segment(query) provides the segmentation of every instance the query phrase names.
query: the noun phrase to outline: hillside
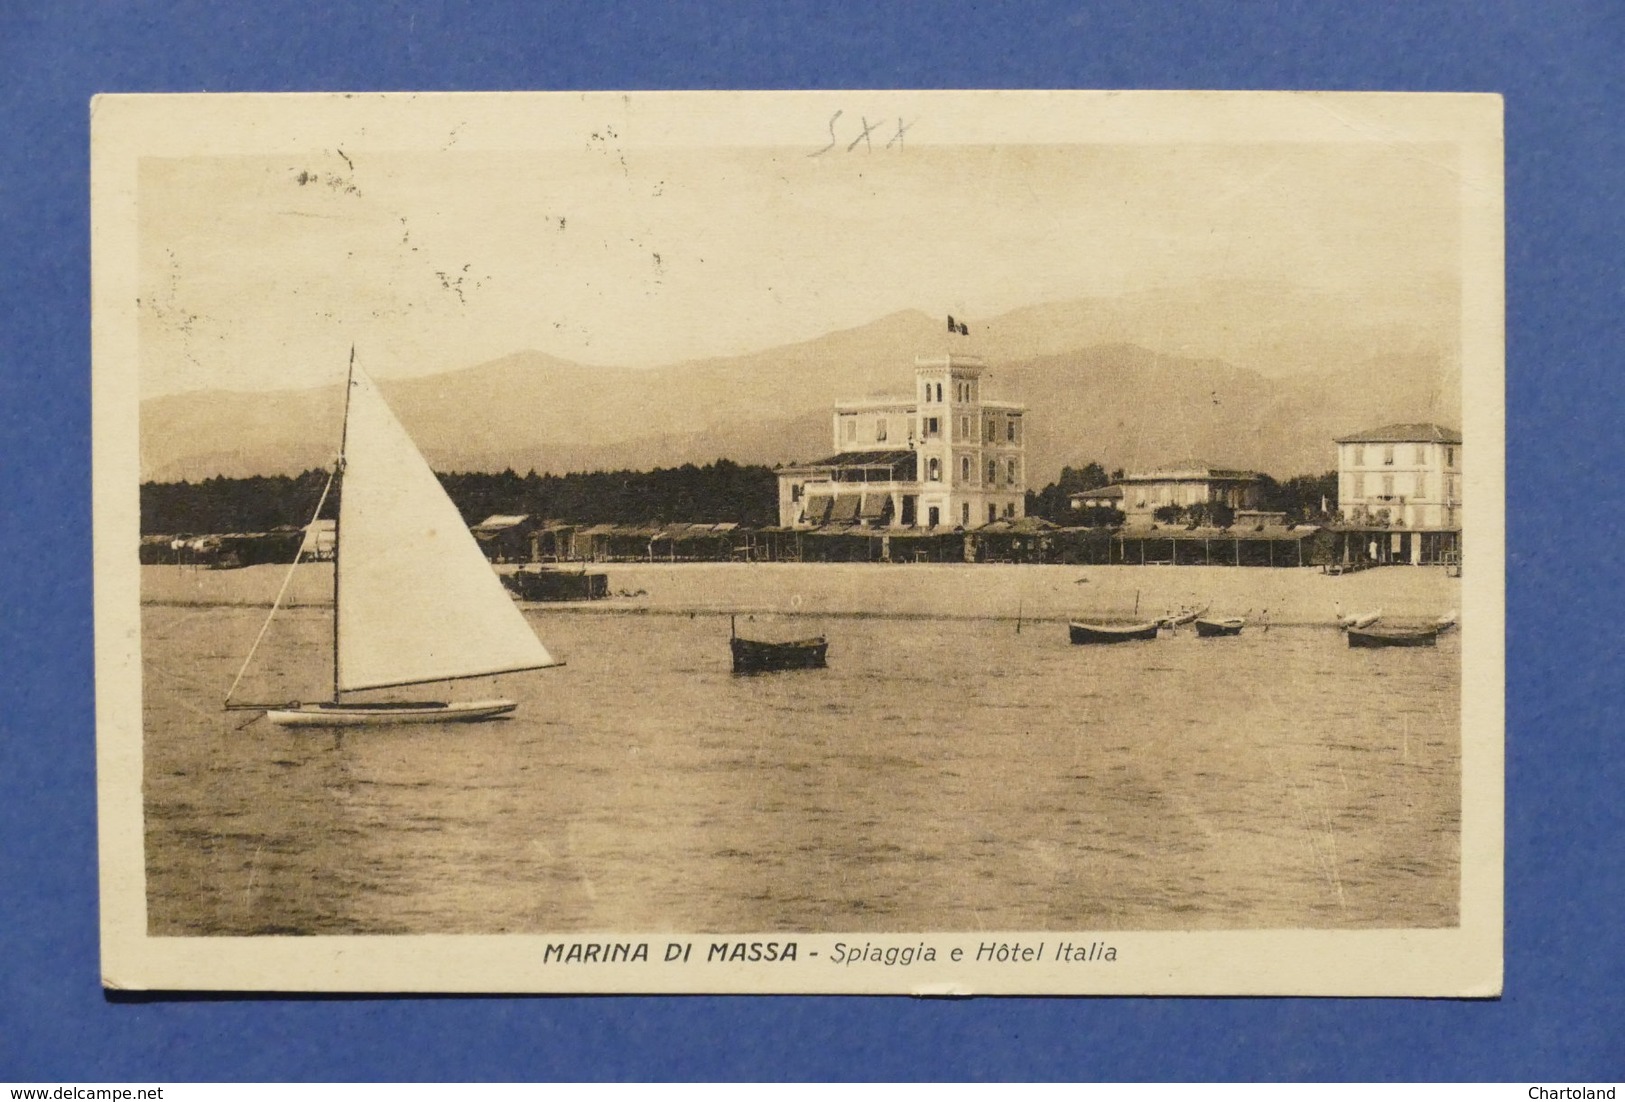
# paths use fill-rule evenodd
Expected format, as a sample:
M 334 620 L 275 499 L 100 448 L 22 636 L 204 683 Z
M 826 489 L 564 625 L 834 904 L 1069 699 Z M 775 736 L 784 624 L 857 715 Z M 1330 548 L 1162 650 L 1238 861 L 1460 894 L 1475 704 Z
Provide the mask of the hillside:
M 437 470 L 565 471 L 663 466 L 717 459 L 766 464 L 815 458 L 829 451 L 829 408 L 835 401 L 910 391 L 913 356 L 951 350 L 982 354 L 990 363 L 988 394 L 1025 401 L 1031 409 L 1029 480 L 1037 486 L 1053 479 L 1062 465 L 1095 458 L 1108 466 L 1139 466 L 1192 455 L 1287 475 L 1331 467 L 1333 436 L 1370 424 L 1397 420 L 1459 422 L 1459 385 L 1452 347 L 1415 318 L 1364 319 L 1341 326 L 1317 325 L 1305 302 L 1288 294 L 1273 310 L 1254 302 L 1251 311 L 1267 320 L 1248 327 L 1245 342 L 1224 326 L 1211 343 L 1243 350 L 1248 341 L 1268 370 L 1192 349 L 1195 332 L 1148 349 L 1146 331 L 1159 340 L 1215 308 L 1144 296 L 1036 306 L 974 324 L 969 337 L 950 337 L 941 319 L 912 310 L 810 341 L 744 355 L 644 369 L 590 367 L 529 351 L 441 374 L 379 383 L 397 412 Z M 144 481 L 287 473 L 330 463 L 337 441 L 341 387 L 305 391 L 196 392 L 153 399 L 142 405 L 141 463 Z M 1308 365 L 1292 370 L 1298 354 Z

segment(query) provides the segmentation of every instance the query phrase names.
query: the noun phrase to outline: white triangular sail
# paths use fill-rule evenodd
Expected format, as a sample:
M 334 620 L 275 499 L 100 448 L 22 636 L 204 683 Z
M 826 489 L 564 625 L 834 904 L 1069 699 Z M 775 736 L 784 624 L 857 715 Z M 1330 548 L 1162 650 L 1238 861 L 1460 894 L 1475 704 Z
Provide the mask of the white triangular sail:
M 505 590 L 449 497 L 370 379 L 356 368 L 350 381 L 337 550 L 337 628 L 336 689 L 342 691 L 384 687 L 532 669 L 556 664 Z

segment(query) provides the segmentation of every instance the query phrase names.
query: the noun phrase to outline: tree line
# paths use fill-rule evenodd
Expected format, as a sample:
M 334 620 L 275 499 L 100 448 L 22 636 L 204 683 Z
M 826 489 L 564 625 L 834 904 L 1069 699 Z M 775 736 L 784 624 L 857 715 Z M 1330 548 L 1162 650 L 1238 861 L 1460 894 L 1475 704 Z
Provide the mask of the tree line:
M 713 463 L 640 471 L 631 470 L 520 475 L 511 469 L 498 473 L 456 472 L 437 475 L 466 522 L 472 525 L 494 514 L 524 514 L 571 523 L 637 525 L 685 522 L 733 522 L 758 528 L 778 524 L 776 470 L 719 459 Z M 330 473 L 316 468 L 295 476 L 215 477 L 196 482 L 146 482 L 139 487 L 142 535 L 185 535 L 262 531 L 307 525 Z M 1064 466 L 1058 480 L 1026 495 L 1026 513 L 1065 526 L 1118 524 L 1124 517 L 1115 507 L 1073 511 L 1070 496 L 1102 487 L 1124 477 L 1121 468 L 1110 472 L 1093 460 L 1079 467 Z M 1335 471 L 1280 480 L 1261 474 L 1262 509 L 1287 513 L 1288 524 L 1323 521 L 1336 510 L 1337 476 Z M 323 517 L 335 517 L 343 483 L 336 482 L 322 511 Z
M 777 475 L 766 466 L 742 465 L 724 459 L 702 466 L 540 475 L 534 471 L 522 476 L 510 469 L 499 473 L 442 473 L 437 476 L 467 524 L 475 524 L 493 514 L 524 514 L 578 524 L 611 523 L 629 525 L 688 522 L 733 522 L 757 527 L 777 524 Z M 196 482 L 146 482 L 139 487 L 142 535 L 187 535 L 267 531 L 309 524 L 330 472 L 310 469 L 296 476 L 215 477 Z M 321 513 L 324 518 L 336 517 L 343 481 L 337 480 Z

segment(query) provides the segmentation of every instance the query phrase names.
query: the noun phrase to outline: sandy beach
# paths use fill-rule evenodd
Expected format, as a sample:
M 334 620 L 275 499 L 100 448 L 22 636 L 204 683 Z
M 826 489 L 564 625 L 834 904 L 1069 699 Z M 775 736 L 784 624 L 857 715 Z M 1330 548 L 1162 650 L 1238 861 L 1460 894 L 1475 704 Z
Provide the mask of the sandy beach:
M 561 612 L 620 613 L 728 612 L 814 616 L 861 616 L 1058 621 L 1074 618 L 1120 619 L 1155 615 L 1184 606 L 1208 604 L 1214 614 L 1239 615 L 1268 609 L 1269 621 L 1279 624 L 1331 623 L 1335 601 L 1347 611 L 1382 610 L 1386 622 L 1432 618 L 1460 606 L 1461 581 L 1436 568 L 1397 566 L 1334 577 L 1309 568 L 1284 569 L 1183 566 L 1051 566 L 996 564 L 840 564 L 625 563 L 592 565 L 589 569 L 609 575 L 610 600 L 536 606 Z M 166 605 L 270 607 L 287 568 L 264 566 L 215 571 L 169 566 L 141 567 L 142 603 Z M 284 603 L 295 606 L 328 603 L 331 599 L 331 569 L 315 563 L 297 570 Z

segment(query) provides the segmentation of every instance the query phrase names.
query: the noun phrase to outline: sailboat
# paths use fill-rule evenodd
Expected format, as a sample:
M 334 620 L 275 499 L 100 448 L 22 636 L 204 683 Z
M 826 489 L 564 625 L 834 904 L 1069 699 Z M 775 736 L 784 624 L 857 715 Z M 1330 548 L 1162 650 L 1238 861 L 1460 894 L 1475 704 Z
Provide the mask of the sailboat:
M 515 606 L 442 486 L 371 380 L 356 364 L 352 347 L 339 456 L 315 511 L 318 518 L 336 479 L 342 487 L 335 534 L 332 698 L 318 703 L 240 704 L 231 701 L 289 587 L 298 556 L 227 696 L 226 708 L 264 711 L 268 720 L 281 725 L 330 727 L 484 720 L 514 712 L 517 702 L 505 699 L 364 702 L 344 699 L 346 693 L 422 685 L 558 666 Z

